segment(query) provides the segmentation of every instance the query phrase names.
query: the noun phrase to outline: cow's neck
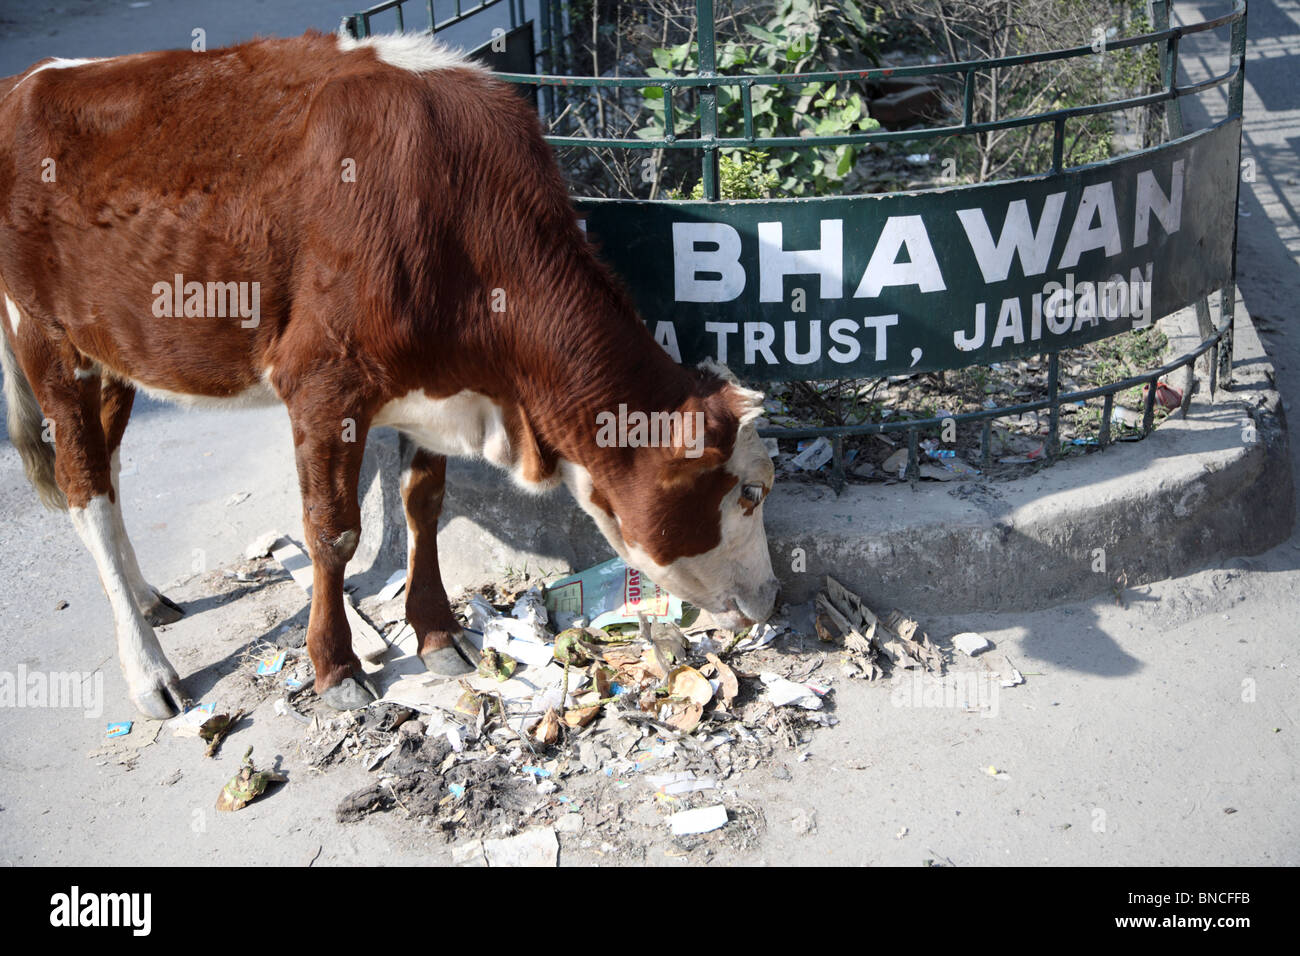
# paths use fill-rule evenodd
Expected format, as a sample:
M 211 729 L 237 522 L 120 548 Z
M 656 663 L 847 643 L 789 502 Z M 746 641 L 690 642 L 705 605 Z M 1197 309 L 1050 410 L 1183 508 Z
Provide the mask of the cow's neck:
M 516 356 L 514 385 L 522 407 L 542 444 L 554 449 L 562 458 L 588 469 L 611 473 L 626 467 L 627 448 L 603 447 L 596 442 L 599 414 L 670 412 L 678 409 L 690 390 L 689 373 L 674 362 L 655 340 L 622 293 L 610 283 L 602 271 L 570 287 L 566 299 L 553 301 L 552 311 L 526 323 L 522 351 Z
M 563 476 L 565 462 L 592 477 L 598 487 L 611 491 L 632 481 L 635 449 L 597 444 L 599 414 L 674 412 L 692 391 L 691 374 L 673 361 L 655 340 L 611 275 L 592 256 L 584 238 L 571 221 L 546 224 L 541 218 L 536 232 L 519 236 L 510 262 L 494 256 L 480 267 L 478 290 L 462 297 L 465 302 L 491 301 L 491 294 L 504 291 L 503 310 L 485 314 L 475 308 L 421 338 L 410 367 L 416 376 L 402 383 L 373 423 L 400 427 L 428 449 L 453 456 L 483 457 L 512 471 L 524 486 L 552 484 Z M 552 239 L 544 254 L 538 250 L 545 236 Z M 529 270 L 526 263 L 546 263 Z

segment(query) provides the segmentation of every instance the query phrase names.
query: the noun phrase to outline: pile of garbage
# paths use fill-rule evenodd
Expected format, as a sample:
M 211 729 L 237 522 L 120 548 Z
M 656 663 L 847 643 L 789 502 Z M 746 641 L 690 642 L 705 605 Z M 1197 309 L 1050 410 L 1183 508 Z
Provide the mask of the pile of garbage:
M 413 672 L 390 683 L 381 699 L 362 711 L 313 720 L 303 754 L 314 768 L 357 760 L 377 775 L 373 783 L 347 796 L 338 807 L 338 819 L 351 822 L 374 812 L 395 811 L 420 820 L 450 840 L 538 824 L 597 830 L 602 822 L 597 804 L 580 793 L 594 784 L 628 788 L 639 778 L 651 787 L 674 835 L 708 832 L 738 818 L 721 801 L 725 781 L 771 757 L 775 750 L 805 747 L 813 730 L 834 725 L 831 677 L 812 678 L 828 659 L 826 644 L 814 638 L 812 660 L 777 653 L 778 640 L 805 640 L 783 617 L 735 634 L 652 584 L 617 559 L 546 587 L 492 588 L 471 596 L 460 607 L 466 638 L 481 655 L 477 673 L 456 681 Z M 401 661 L 414 654 L 414 635 L 408 632 L 393 643 L 407 653 L 384 668 L 401 672 Z
M 241 686 L 239 709 L 199 703 L 168 724 L 176 735 L 202 738 L 211 757 L 250 711 L 271 697 L 275 715 L 298 725 L 298 755 L 308 768 L 360 767 L 371 779 L 337 804 L 336 817 L 345 824 L 387 812 L 453 844 L 453 856 L 467 863 L 554 862 L 560 833 L 599 854 L 644 851 L 671 833 L 670 855 L 727 846 L 744 850 L 766 826 L 763 810 L 747 801 L 741 775 L 759 769 L 779 780 L 792 779 L 787 762 L 812 757 L 813 734 L 835 724 L 835 681 L 907 678 L 906 690 L 924 694 L 945 681 L 946 654 L 904 613 L 877 614 L 858 596 L 831 577 L 813 601 L 783 608 L 772 620 L 737 633 L 722 627 L 706 612 L 687 606 L 616 559 L 559 581 L 493 583 L 454 605 L 479 669 L 463 679 L 428 674 L 398 600 L 404 573 L 359 605 L 384 652 L 364 633 L 353 642 L 382 697 L 363 709 L 338 714 L 315 699 L 311 664 L 303 649 L 281 643 L 278 630 L 247 652 L 248 689 Z M 286 781 L 278 759 L 268 766 L 248 754 L 217 802 L 221 810 L 238 810 Z M 954 636 L 953 650 L 980 661 L 980 675 L 1004 688 L 1025 682 L 1013 663 L 978 634 Z M 815 821 L 799 810 L 791 820 L 797 834 L 815 829 Z M 298 553 L 282 543 L 276 559 L 297 564 Z
M 732 632 L 644 580 L 618 559 L 547 586 L 492 587 L 460 603 L 465 636 L 481 656 L 477 673 L 455 681 L 413 672 L 390 683 L 381 699 L 362 711 L 313 720 L 303 754 L 316 769 L 353 761 L 374 774 L 374 780 L 341 800 L 336 817 L 346 823 L 389 811 L 417 821 L 449 842 L 519 839 L 535 849 L 537 828 L 583 835 L 591 843 L 616 839 L 627 820 L 605 793 L 612 788 L 652 797 L 656 823 L 686 841 L 720 829 L 746 839 L 763 828 L 762 813 L 738 798 L 733 777 L 766 764 L 780 770 L 782 751 L 804 760 L 813 732 L 835 724 L 833 686 L 838 676 L 874 680 L 911 668 L 942 675 L 944 655 L 911 619 L 897 612 L 879 618 L 860 598 L 829 577 L 815 603 L 742 632 Z M 396 639 L 405 656 L 384 665 L 388 671 L 415 654 L 413 633 Z M 801 609 L 807 625 L 796 628 L 786 615 Z

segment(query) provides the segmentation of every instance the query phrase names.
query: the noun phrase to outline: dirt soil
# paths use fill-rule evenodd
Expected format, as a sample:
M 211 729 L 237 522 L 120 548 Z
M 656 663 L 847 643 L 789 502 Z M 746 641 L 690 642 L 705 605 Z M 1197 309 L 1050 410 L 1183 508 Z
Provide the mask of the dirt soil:
M 773 384 L 767 387 L 765 424 L 790 429 L 924 420 L 1034 402 L 1048 398 L 1048 359 L 1041 356 L 946 372 L 896 376 L 885 379 L 853 379 Z M 990 462 L 985 467 L 982 452 L 982 422 L 957 424 L 953 441 L 942 441 L 937 430 L 922 431 L 922 480 L 961 481 L 979 478 L 994 481 L 1012 480 L 1045 466 L 1050 413 L 1045 409 L 994 418 Z M 1107 385 L 1150 370 L 1176 356 L 1167 354 L 1168 339 L 1157 325 L 1059 353 L 1061 394 Z M 906 459 L 906 430 L 844 438 L 846 480 L 858 483 L 899 482 L 898 465 Z M 1098 452 L 1103 398 L 1061 405 L 1058 460 Z M 828 484 L 832 476 L 829 462 L 809 470 L 795 461 L 811 440 L 777 438 L 776 472 L 782 481 Z M 1110 431 L 1111 441 L 1140 441 L 1144 388 L 1134 387 L 1116 393 Z M 1152 423 L 1157 428 L 1176 407 L 1181 394 L 1159 390 Z M 1173 401 L 1173 408 L 1163 405 L 1161 399 Z

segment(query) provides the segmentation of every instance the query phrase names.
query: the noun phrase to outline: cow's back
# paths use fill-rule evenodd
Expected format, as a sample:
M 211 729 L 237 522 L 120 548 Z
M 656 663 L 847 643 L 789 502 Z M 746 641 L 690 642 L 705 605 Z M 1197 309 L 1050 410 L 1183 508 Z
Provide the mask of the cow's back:
M 298 38 L 262 40 L 211 52 L 166 51 L 27 71 L 0 99 L 0 280 L 51 334 L 128 378 L 167 391 L 228 397 L 256 386 L 266 370 L 319 359 L 321 351 L 354 352 L 360 336 L 397 350 L 393 332 L 451 334 L 460 328 L 486 257 L 500 256 L 499 218 L 523 212 L 488 208 L 511 200 L 484 188 L 484 170 L 490 165 L 530 203 L 528 183 L 545 178 L 541 192 L 554 206 L 556 182 L 539 159 L 536 115 L 483 71 L 448 54 L 437 69 L 413 69 L 385 62 L 369 47 L 348 49 L 337 37 L 313 34 Z M 160 283 L 190 284 L 256 284 L 260 298 L 257 324 L 215 315 L 160 315 Z M 432 329 L 421 305 L 438 301 L 446 325 Z

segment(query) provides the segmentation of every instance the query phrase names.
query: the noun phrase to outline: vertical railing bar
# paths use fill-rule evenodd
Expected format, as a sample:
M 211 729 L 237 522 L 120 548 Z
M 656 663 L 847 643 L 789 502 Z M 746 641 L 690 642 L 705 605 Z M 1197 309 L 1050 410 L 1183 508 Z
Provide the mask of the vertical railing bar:
M 1108 392 L 1104 395 L 1103 408 L 1098 441 L 1099 448 L 1103 449 L 1111 443 L 1111 421 L 1114 410 L 1114 392 Z
M 1162 79 L 1166 90 L 1172 96 L 1167 111 L 1169 131 L 1171 138 L 1181 137 L 1185 131 L 1180 99 L 1173 95 L 1177 85 L 1178 44 L 1179 34 L 1166 38 L 1160 52 Z M 1194 303 L 1199 333 L 1202 339 L 1208 338 L 1215 331 L 1206 299 L 1198 298 Z M 1170 26 L 1170 0 L 1153 0 L 1153 20 L 1157 30 L 1167 30 Z
M 699 76 L 711 78 L 716 77 L 716 43 L 713 0 L 696 0 Z M 717 140 L 717 86 L 700 87 L 698 95 L 698 114 L 701 138 L 707 141 Z M 718 151 L 716 145 L 706 145 L 703 150 L 702 171 L 702 191 L 704 199 L 714 201 L 720 199 L 719 190 Z
M 1059 353 L 1054 351 L 1049 353 L 1048 374 L 1049 426 L 1047 445 L 1047 457 L 1054 460 L 1059 454 L 1059 421 L 1060 415 L 1059 392 Z
M 1063 146 L 1065 130 L 1065 116 L 1057 116 L 1054 121 L 1052 168 L 1052 174 L 1058 174 L 1062 171 L 1063 157 Z
M 665 110 L 665 140 L 670 143 L 675 141 L 676 137 L 675 130 L 675 114 L 672 97 L 674 91 L 674 87 L 667 85 L 663 86 Z
M 1207 300 L 1202 297 L 1198 297 L 1194 304 L 1198 326 L 1198 330 L 1202 339 L 1203 340 L 1213 334 L 1215 330 L 1210 314 Z
M 914 486 L 919 479 L 919 443 L 918 428 L 908 428 L 908 457 L 905 476 Z
M 992 419 L 984 419 L 981 435 L 981 469 L 986 473 L 991 465 L 992 443 Z
M 1242 16 L 1231 24 L 1230 56 L 1236 59 L 1238 69 L 1229 84 L 1229 115 L 1242 116 L 1243 108 L 1245 73 L 1246 67 L 1247 11 L 1243 10 Z
M 831 485 L 838 495 L 843 490 L 846 484 L 844 459 L 843 438 L 842 434 L 837 434 L 832 437 L 832 447 L 833 455 L 832 462 Z
M 1147 11 L 1150 17 L 1152 32 L 1163 32 L 1169 28 L 1169 17 L 1168 0 L 1147 0 Z M 1163 89 L 1167 91 L 1168 85 L 1166 81 L 1168 57 L 1168 38 L 1157 41 L 1158 65 Z
M 1169 85 L 1168 89 L 1171 102 L 1180 104 L 1180 95 L 1178 90 L 1177 77 L 1181 34 L 1175 33 L 1169 39 Z
M 1178 33 L 1167 38 L 1158 50 L 1164 91 L 1170 97 L 1165 114 L 1170 139 L 1183 136 L 1184 128 L 1180 99 L 1176 96 L 1177 82 L 1177 55 Z M 1170 29 L 1170 7 L 1169 0 L 1152 0 L 1152 16 L 1154 29 L 1159 33 Z
M 554 75 L 556 63 L 554 48 L 553 11 L 556 0 L 539 0 L 541 20 L 543 72 L 548 75 Z M 556 101 L 556 93 L 553 87 L 548 84 L 542 88 L 543 100 L 543 110 L 548 119 L 552 120 L 557 116 Z M 432 17 L 432 0 L 430 0 L 430 9 Z
M 963 128 L 967 128 L 972 124 L 973 101 L 973 97 L 975 78 L 975 71 L 972 69 L 965 72 L 965 80 L 963 94 Z
M 1195 313 L 1199 332 L 1202 342 L 1217 333 L 1210 311 L 1208 297 L 1198 297 L 1194 303 Z M 1217 346 L 1212 356 L 1207 357 L 1209 361 L 1217 361 Z M 1193 378 L 1195 375 L 1195 360 L 1191 365 Z M 1210 399 L 1213 403 L 1213 394 Z
M 744 123 L 744 135 L 747 141 L 752 144 L 754 137 L 754 125 L 752 101 L 752 81 L 748 81 L 741 84 L 740 88 Z
M 1235 353 L 1234 338 L 1235 304 L 1235 281 L 1229 281 L 1220 292 L 1220 318 L 1223 334 L 1218 352 L 1218 380 L 1222 389 L 1231 390 L 1233 383 L 1233 366 Z
M 402 5 L 399 3 L 395 8 L 397 23 L 397 33 L 405 33 L 403 9 Z
M 1169 46 L 1166 50 L 1166 56 L 1170 58 L 1165 73 L 1165 87 L 1169 94 L 1169 110 L 1167 114 L 1169 118 L 1169 132 L 1171 138 L 1177 139 L 1187 131 L 1187 127 L 1183 125 L 1183 101 L 1178 98 L 1178 34 L 1169 37 Z
M 1174 51 L 1175 36 L 1167 36 L 1164 41 L 1160 54 L 1161 77 L 1163 90 L 1176 103 L 1177 99 L 1173 95 L 1176 83 Z M 1166 12 L 1166 29 L 1168 22 L 1168 16 Z
M 1222 347 L 1217 349 L 1218 379 L 1223 389 L 1231 389 L 1233 381 L 1233 368 L 1235 356 L 1235 313 L 1238 233 L 1240 198 L 1241 170 L 1237 170 L 1237 194 L 1234 206 L 1234 226 L 1232 246 L 1231 279 L 1220 292 L 1220 319 L 1224 335 L 1219 343 Z M 1229 87 L 1229 114 L 1242 117 L 1244 102 L 1244 88 L 1246 64 L 1247 11 L 1243 10 L 1241 17 L 1232 23 L 1231 38 L 1231 56 L 1236 59 L 1237 69 Z
M 433 35 L 436 22 L 435 18 L 434 5 L 433 0 L 426 0 L 426 8 L 428 19 L 428 32 Z
M 1210 353 L 1211 359 L 1209 371 L 1209 380 L 1208 387 L 1210 402 L 1214 403 L 1217 386 L 1218 372 L 1220 361 L 1220 355 L 1222 344 L 1222 339 L 1217 339 Z
M 1143 406 L 1142 431 L 1145 438 L 1152 431 L 1154 420 L 1154 406 L 1158 389 L 1159 377 L 1155 376 L 1148 380 Z

